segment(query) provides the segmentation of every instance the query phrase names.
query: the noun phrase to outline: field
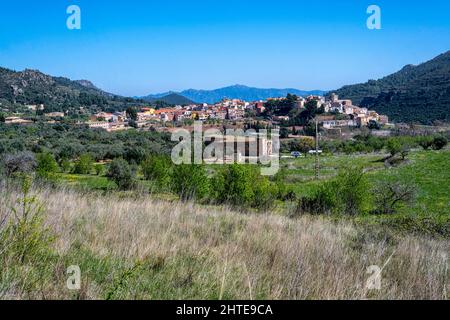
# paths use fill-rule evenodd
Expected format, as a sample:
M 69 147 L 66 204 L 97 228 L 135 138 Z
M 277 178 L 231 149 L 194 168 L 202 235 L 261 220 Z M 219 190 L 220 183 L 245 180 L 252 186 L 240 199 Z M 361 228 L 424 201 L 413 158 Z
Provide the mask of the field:
M 180 202 L 175 195 L 158 193 L 149 181 L 141 181 L 139 190 L 118 192 L 114 183 L 101 175 L 58 174 L 55 185 L 34 185 L 30 195 L 22 199 L 17 184 L 0 184 L 0 224 L 4 223 L 16 213 L 21 212 L 20 201 L 36 201 L 34 209 L 42 206 L 42 230 L 37 220 L 29 234 L 47 241 L 32 239 L 33 247 L 18 260 L 15 251 L 8 253 L 10 239 L 0 238 L 0 299 L 311 299 L 448 299 L 450 242 L 449 238 L 450 151 L 414 151 L 398 167 L 386 168 L 381 160 L 384 154 L 322 156 L 321 161 L 321 182 L 331 179 L 350 164 L 362 166 L 372 182 L 390 179 L 414 182 L 419 193 L 416 202 L 410 206 L 403 206 L 395 215 L 321 216 L 293 216 L 289 214 L 294 202 L 279 203 L 269 212 Z M 318 184 L 314 179 L 314 158 L 283 159 L 282 166 L 286 170 L 285 183 L 294 189 L 298 196 L 311 194 Z M 81 289 L 77 291 L 66 289 L 67 268 L 74 265 L 81 268 Z M 367 286 L 374 265 L 382 271 L 379 290 Z
M 0 298 L 7 299 L 25 298 L 30 299 L 367 299 L 448 299 L 448 258 L 449 240 L 408 235 L 390 234 L 378 228 L 367 228 L 344 221 L 337 222 L 326 218 L 306 216 L 296 219 L 268 214 L 246 214 L 235 212 L 225 207 L 203 207 L 190 203 L 172 203 L 148 199 L 120 199 L 115 196 L 81 195 L 75 191 L 40 189 L 32 191 L 44 206 L 45 223 L 54 239 L 47 249 L 29 252 L 23 263 L 14 262 L 13 258 L 2 258 L 0 290 Z M 65 270 L 72 265 L 80 266 L 81 273 L 81 291 L 71 291 L 66 288 L 67 275 Z M 5 217 L 16 204 L 17 192 L 3 188 L 0 203 L 0 217 Z M 367 272 L 372 264 L 382 268 L 380 290 L 370 290 L 366 283 L 371 275 Z
M 350 165 L 364 168 L 370 182 L 374 184 L 380 181 L 391 180 L 413 183 L 417 190 L 417 197 L 413 205 L 400 207 L 397 215 L 382 215 L 378 216 L 366 215 L 360 216 L 352 220 L 365 224 L 377 224 L 400 231 L 413 232 L 435 236 L 450 236 L 450 172 L 448 168 L 450 163 L 450 150 L 438 151 L 424 151 L 414 150 L 408 156 L 406 161 L 395 167 L 386 168 L 383 160 L 388 154 L 380 153 L 347 155 L 341 154 L 320 156 L 320 181 L 315 181 L 315 161 L 313 156 L 295 159 L 283 158 L 281 162 L 281 168 L 285 173 L 283 177 L 284 184 L 289 188 L 295 191 L 298 197 L 312 194 L 319 184 L 332 178 Z M 58 174 L 59 185 L 66 186 L 87 192 L 95 191 L 99 194 L 108 194 L 113 191 L 121 196 L 129 196 L 130 192 L 120 192 L 116 190 L 116 186 L 104 176 L 65 174 Z M 160 192 L 159 188 L 154 186 L 151 181 L 145 181 L 140 177 L 138 192 L 132 196 L 142 197 L 150 196 L 154 199 L 175 200 L 175 195 Z M 272 209 L 272 213 L 284 215 L 289 214 L 296 203 L 277 201 L 276 206 Z

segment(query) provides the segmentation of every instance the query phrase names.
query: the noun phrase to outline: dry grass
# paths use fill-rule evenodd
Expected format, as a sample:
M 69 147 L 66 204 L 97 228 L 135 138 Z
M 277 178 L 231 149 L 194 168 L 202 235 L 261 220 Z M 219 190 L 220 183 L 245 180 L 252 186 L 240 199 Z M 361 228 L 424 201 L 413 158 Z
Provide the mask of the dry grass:
M 203 207 L 190 204 L 153 201 L 149 199 L 119 199 L 115 197 L 83 196 L 71 191 L 40 190 L 37 194 L 46 207 L 46 222 L 57 235 L 54 247 L 57 256 L 48 260 L 48 274 L 39 278 L 29 290 L 21 290 L 18 286 L 19 281 L 2 277 L 0 285 L 0 298 L 3 290 L 3 298 L 62 299 L 326 299 L 446 299 L 449 281 L 448 256 L 450 241 L 404 236 L 388 235 L 375 230 L 362 230 L 346 222 L 336 223 L 324 218 L 304 217 L 294 220 L 282 216 L 238 213 L 223 207 Z M 382 290 L 366 290 L 366 282 L 369 276 L 366 271 L 370 265 L 383 266 L 390 256 L 393 256 L 382 271 Z M 75 292 L 66 289 L 66 268 L 70 265 L 80 265 L 82 273 L 82 290 Z M 17 197 L 2 189 L 3 195 L 0 200 L 0 219 L 5 216 Z

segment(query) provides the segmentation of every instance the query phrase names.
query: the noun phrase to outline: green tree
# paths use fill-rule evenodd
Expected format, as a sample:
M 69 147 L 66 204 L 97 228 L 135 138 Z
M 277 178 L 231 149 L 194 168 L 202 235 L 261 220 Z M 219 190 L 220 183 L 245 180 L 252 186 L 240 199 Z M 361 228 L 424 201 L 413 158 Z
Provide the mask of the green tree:
M 133 186 L 134 180 L 134 174 L 128 162 L 123 159 L 114 159 L 109 165 L 107 173 L 107 177 L 111 180 L 115 182 L 119 189 L 124 190 L 128 189 Z
M 201 200 L 205 198 L 209 191 L 209 180 L 205 171 L 204 167 L 200 165 L 193 165 L 183 164 L 174 167 L 172 174 L 171 181 L 172 189 L 175 193 L 179 195 L 182 200 L 187 201 L 185 200 L 196 199 Z
M 297 213 L 324 214 L 331 214 L 356 215 L 368 212 L 370 205 L 370 199 L 369 184 L 366 176 L 361 168 L 350 167 L 339 173 L 337 177 L 318 186 L 316 190 L 312 196 L 301 198 L 299 204 Z
M 402 150 L 402 145 L 399 140 L 395 138 L 392 138 L 388 140 L 386 147 L 388 151 L 391 155 L 393 157 L 400 153 Z
M 50 153 L 45 152 L 37 155 L 37 167 L 36 171 L 38 176 L 42 178 L 48 179 L 52 177 L 58 170 L 59 168 L 54 156 Z
M 0 113 L 0 123 L 4 123 L 6 120 L 6 118 L 4 114 L 2 113 Z
M 88 154 L 84 154 L 80 156 L 80 158 L 76 162 L 74 168 L 74 173 L 79 174 L 90 174 L 92 170 L 93 166 L 93 161 L 92 157 Z
M 70 172 L 71 168 L 71 162 L 67 159 L 65 158 L 60 161 L 60 166 L 62 170 L 63 174 L 64 173 Z
M 227 203 L 233 205 L 249 206 L 252 204 L 254 196 L 253 185 L 253 174 L 250 167 L 242 164 L 234 164 L 223 167 L 216 175 L 213 179 L 212 184 L 214 192 L 214 197 L 218 203 Z
M 105 170 L 104 165 L 100 164 L 95 164 L 94 166 L 94 170 L 97 176 L 101 176 L 104 172 Z
M 234 164 L 223 167 L 212 179 L 212 196 L 217 203 L 225 203 L 236 206 L 251 207 L 262 209 L 267 209 L 273 205 L 273 201 L 276 199 L 278 192 L 277 184 L 271 182 L 268 178 L 261 175 L 257 167 L 240 164 Z
M 166 156 L 151 156 L 141 163 L 142 172 L 146 180 L 155 181 L 158 186 L 163 188 L 169 186 L 171 179 L 171 173 L 172 167 L 170 158 Z

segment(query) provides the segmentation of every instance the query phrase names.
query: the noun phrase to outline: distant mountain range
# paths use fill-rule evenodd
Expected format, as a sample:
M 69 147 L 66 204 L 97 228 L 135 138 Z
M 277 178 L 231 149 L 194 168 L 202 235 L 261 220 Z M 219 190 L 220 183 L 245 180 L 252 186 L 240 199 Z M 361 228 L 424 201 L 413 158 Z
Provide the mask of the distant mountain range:
M 213 90 L 199 90 L 191 89 L 180 92 L 173 92 L 173 91 L 157 94 L 152 94 L 141 98 L 148 101 L 156 99 L 161 99 L 166 97 L 169 95 L 179 95 L 197 103 L 208 103 L 210 104 L 218 102 L 225 98 L 234 99 L 239 99 L 247 101 L 254 101 L 263 100 L 270 98 L 284 97 L 289 93 L 301 96 L 314 95 L 322 95 L 327 92 L 321 90 L 305 91 L 291 88 L 283 89 L 267 89 L 255 88 L 242 85 L 236 85 Z
M 416 66 L 408 65 L 398 72 L 378 80 L 370 80 L 366 83 L 347 86 L 335 91 L 341 98 L 350 99 L 356 104 L 375 110 L 379 113 L 388 115 L 393 120 L 399 122 L 415 122 L 425 124 L 431 124 L 437 120 L 439 121 L 450 122 L 450 50 L 429 61 Z
M 194 103 L 213 103 L 226 98 L 234 98 L 250 101 L 264 100 L 270 97 L 284 97 L 289 93 L 301 96 L 314 95 L 323 95 L 328 93 L 320 90 L 306 91 L 294 89 L 261 89 L 238 85 L 212 90 L 197 90 L 191 89 L 180 92 L 169 92 L 138 98 L 131 98 L 123 97 L 106 92 L 98 88 L 91 82 L 87 80 L 78 80 L 74 81 L 61 77 L 53 77 L 36 70 L 26 70 L 18 72 L 0 67 L 0 108 L 7 108 L 15 105 L 44 104 L 47 111 L 63 111 L 78 110 L 81 106 L 92 111 L 101 110 L 109 111 L 118 110 L 123 110 L 130 106 L 140 106 L 146 102 L 150 103 L 160 101 L 173 105 L 185 105 Z M 372 109 L 381 114 L 386 114 L 393 120 L 397 122 L 413 122 L 425 124 L 431 124 L 436 121 L 450 122 L 450 50 L 429 61 L 416 66 L 408 65 L 398 72 L 378 80 L 373 80 L 360 84 L 345 86 L 335 91 L 341 98 L 352 99 L 355 104 Z
M 165 93 L 167 94 L 156 95 L 152 97 L 146 96 L 148 97 L 140 98 L 143 100 L 150 103 L 154 103 L 158 101 L 164 102 L 164 103 L 172 105 L 188 105 L 195 104 L 195 102 L 179 94 L 175 93 Z

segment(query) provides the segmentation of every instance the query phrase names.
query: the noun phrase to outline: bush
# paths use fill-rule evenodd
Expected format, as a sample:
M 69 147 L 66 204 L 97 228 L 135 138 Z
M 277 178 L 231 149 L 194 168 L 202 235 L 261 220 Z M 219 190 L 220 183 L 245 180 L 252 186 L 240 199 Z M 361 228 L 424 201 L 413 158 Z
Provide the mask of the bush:
M 286 185 L 287 173 L 286 169 L 283 168 L 279 170 L 279 171 L 273 178 L 272 182 L 273 181 L 276 193 L 276 198 L 283 201 L 295 201 L 297 200 L 297 196 L 295 192 L 290 188 Z
M 94 166 L 94 170 L 96 175 L 99 176 L 103 175 L 103 174 L 105 170 L 104 165 L 100 164 L 95 164 Z
M 43 206 L 39 202 L 35 196 L 30 196 L 30 192 L 32 181 L 29 176 L 22 176 L 22 197 L 19 199 L 17 208 L 12 208 L 13 216 L 8 222 L 5 228 L 1 230 L 0 237 L 2 244 L 6 244 L 6 248 L 2 248 L 2 253 L 7 252 L 11 259 L 21 264 L 29 262 L 32 258 L 37 256 L 49 250 L 49 247 L 53 239 L 50 235 L 51 231 L 44 227 L 43 216 Z
M 214 198 L 217 203 L 227 203 L 233 205 L 250 206 L 254 197 L 253 188 L 253 175 L 249 166 L 234 164 L 222 167 L 213 179 L 212 182 L 212 187 L 214 191 Z
M 115 182 L 119 189 L 124 190 L 128 189 L 132 187 L 134 182 L 134 176 L 130 166 L 126 160 L 122 159 L 115 159 L 110 163 L 108 168 L 107 177 L 111 180 Z
M 419 139 L 419 145 L 425 150 L 426 150 L 430 149 L 433 145 L 433 141 L 434 141 L 433 137 L 429 136 L 424 136 Z
M 217 203 L 222 204 L 226 203 L 234 206 L 251 207 L 262 209 L 267 209 L 271 207 L 277 196 L 278 190 L 276 184 L 269 181 L 267 177 L 261 176 L 257 168 L 249 165 L 235 164 L 223 167 L 215 176 L 212 180 L 213 197 Z
M 92 170 L 93 166 L 93 161 L 92 157 L 88 154 L 83 154 L 78 160 L 75 164 L 74 169 L 74 173 L 77 174 L 90 174 Z
M 200 165 L 191 165 L 184 164 L 175 166 L 171 176 L 171 189 L 177 194 L 178 194 L 183 201 L 194 199 L 202 200 L 206 197 L 209 191 L 209 181 L 205 171 L 204 167 Z
M 145 179 L 151 181 L 155 181 L 158 186 L 163 188 L 169 186 L 171 179 L 172 164 L 170 158 L 165 156 L 151 156 L 141 163 L 142 172 Z
M 310 214 L 330 214 L 337 211 L 335 211 L 338 205 L 337 195 L 334 189 L 334 183 L 330 182 L 327 182 L 320 185 L 312 197 L 302 197 L 299 201 L 297 212 L 303 214 L 307 213 Z
M 26 174 L 31 173 L 34 171 L 37 165 L 36 159 L 33 153 L 29 152 L 21 152 L 11 155 L 6 155 L 3 160 L 4 173 L 8 176 L 12 176 L 17 174 L 26 173 Z
M 378 183 L 375 187 L 372 192 L 374 195 L 375 205 L 375 209 L 373 213 L 378 214 L 392 214 L 396 213 L 398 209 L 401 205 L 411 203 L 415 198 L 416 193 L 416 189 L 414 185 L 406 183 L 402 183 L 397 181 L 383 181 Z
M 441 136 L 436 136 L 433 141 L 432 146 L 434 150 L 442 150 L 448 143 L 447 139 L 445 137 Z
M 71 163 L 70 161 L 66 159 L 62 159 L 60 162 L 60 166 L 63 173 L 66 173 L 71 171 Z
M 131 164 L 133 163 L 138 164 L 145 160 L 147 156 L 146 150 L 144 148 L 140 147 L 129 147 L 128 149 L 127 147 L 124 157 L 125 161 L 126 160 Z
M 370 200 L 369 185 L 366 176 L 361 168 L 351 167 L 340 172 L 336 178 L 330 181 L 326 182 L 319 186 L 313 196 L 300 199 L 298 206 L 298 213 L 323 214 L 338 214 L 353 215 L 362 214 L 368 211 Z
M 52 153 L 42 153 L 37 155 L 37 167 L 36 171 L 38 176 L 42 178 L 47 179 L 51 178 L 58 170 L 58 165 Z
M 392 138 L 388 140 L 386 147 L 388 151 L 391 155 L 393 157 L 400 153 L 402 150 L 402 145 L 399 140 L 395 138 Z

